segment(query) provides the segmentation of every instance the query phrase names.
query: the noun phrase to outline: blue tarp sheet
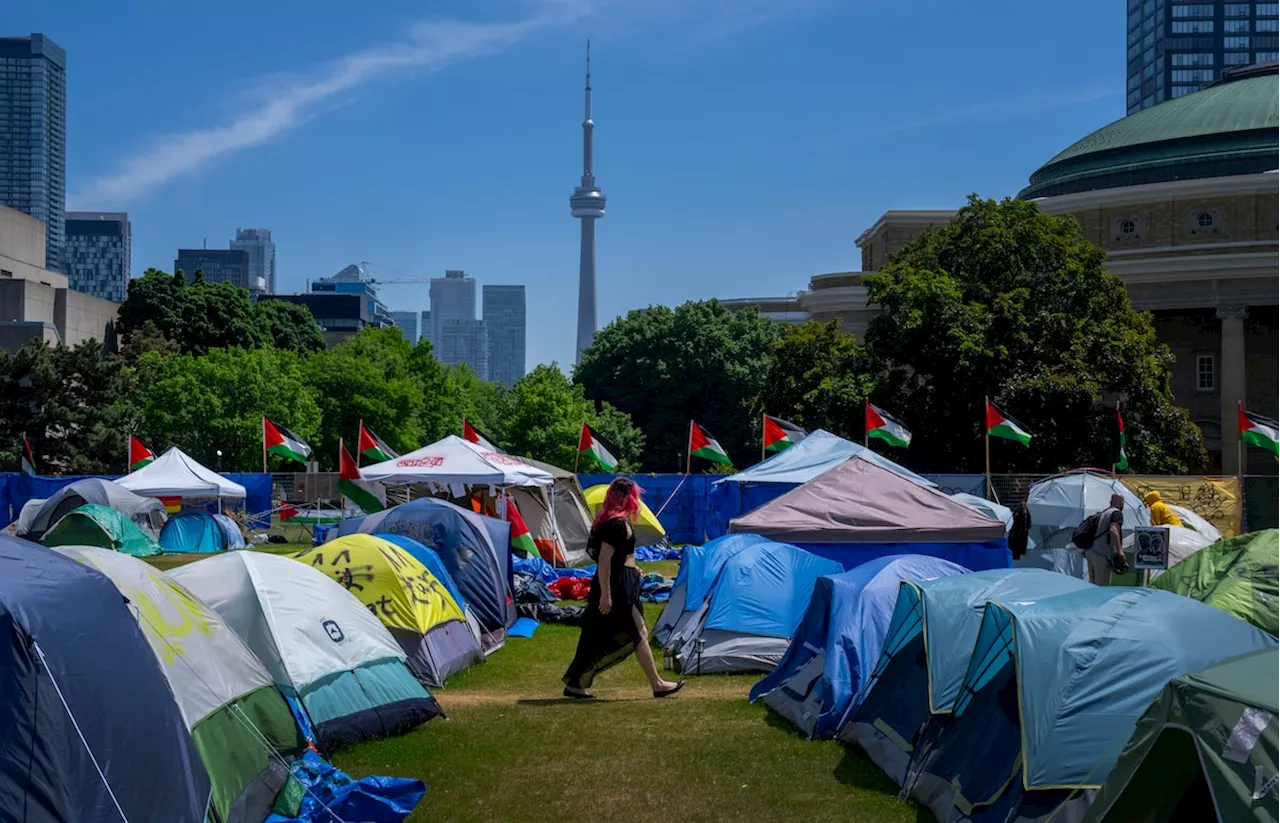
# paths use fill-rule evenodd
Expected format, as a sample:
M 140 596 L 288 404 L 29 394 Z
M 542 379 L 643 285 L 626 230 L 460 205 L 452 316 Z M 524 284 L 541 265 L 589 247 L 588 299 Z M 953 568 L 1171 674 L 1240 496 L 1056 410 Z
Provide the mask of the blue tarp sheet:
M 6 525 L 16 519 L 23 505 L 30 499 L 45 499 L 65 486 L 87 477 L 98 477 L 115 481 L 119 476 L 114 475 L 90 476 L 86 475 L 50 477 L 30 476 L 19 473 L 2 473 L 0 477 L 0 517 L 7 515 L 5 521 Z M 224 473 L 225 477 L 243 486 L 246 491 L 245 501 L 223 499 L 222 504 L 224 510 L 242 510 L 247 513 L 258 514 L 269 512 L 272 507 L 272 475 L 259 473 Z M 248 524 L 253 528 L 267 528 L 271 524 L 265 519 L 251 519 Z M 210 503 L 204 507 L 210 511 L 217 511 L 217 503 Z
M 726 561 L 715 580 L 705 624 L 705 628 L 763 636 L 788 638 L 794 633 L 809 602 L 816 580 L 821 576 L 839 574 L 842 570 L 839 564 L 789 545 L 766 540 L 745 547 Z M 686 610 L 693 600 L 687 599 Z
M 296 818 L 273 813 L 264 823 L 332 823 L 336 820 L 370 823 L 402 823 L 425 796 L 426 788 L 421 780 L 372 776 L 357 781 L 309 750 L 293 764 L 290 775 L 306 789 Z
M 653 474 L 645 475 L 627 475 L 644 490 L 644 501 L 657 516 L 666 532 L 668 543 L 679 544 L 703 542 L 708 508 L 708 495 L 714 475 Z M 580 474 L 579 483 L 585 489 L 594 485 L 610 483 L 616 475 L 604 474 Z
M 926 554 L 947 560 L 975 571 L 989 569 L 1008 568 L 1012 566 L 1012 557 L 1005 538 L 979 543 L 897 543 L 795 544 L 806 551 L 837 561 L 846 569 L 852 569 L 878 557 L 899 554 Z
M 903 580 L 927 580 L 966 574 L 966 568 L 938 558 L 911 554 L 878 558 L 841 574 L 822 577 L 817 581 L 806 612 L 790 643 L 786 654 L 773 671 L 752 688 L 749 698 L 754 701 L 781 687 L 815 656 L 814 648 L 823 650 L 822 712 L 816 720 L 815 737 L 826 737 L 832 732 L 867 682 L 880 656 L 882 646 L 893 615 L 900 585 Z

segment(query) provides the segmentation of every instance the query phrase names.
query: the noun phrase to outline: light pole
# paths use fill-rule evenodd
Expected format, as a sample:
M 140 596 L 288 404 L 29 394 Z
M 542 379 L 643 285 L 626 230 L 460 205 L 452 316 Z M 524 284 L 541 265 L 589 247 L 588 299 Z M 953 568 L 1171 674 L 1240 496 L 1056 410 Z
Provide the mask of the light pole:
M 223 453 L 221 449 L 216 450 L 217 462 L 217 469 L 221 474 L 222 468 L 222 461 Z

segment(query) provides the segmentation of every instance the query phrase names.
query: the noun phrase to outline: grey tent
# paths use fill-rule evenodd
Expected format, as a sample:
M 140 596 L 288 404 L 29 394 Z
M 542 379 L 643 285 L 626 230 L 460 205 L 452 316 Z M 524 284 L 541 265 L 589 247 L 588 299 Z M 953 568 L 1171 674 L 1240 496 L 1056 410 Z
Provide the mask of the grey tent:
M 508 490 L 515 500 L 535 542 L 544 558 L 558 565 L 575 565 L 586 560 L 586 548 L 592 516 L 576 474 L 558 467 L 525 457 L 530 464 L 552 475 L 554 479 L 551 487 L 515 487 Z
M 162 503 L 155 498 L 139 495 L 110 480 L 99 478 L 86 478 L 71 483 L 35 506 L 24 506 L 16 534 L 37 542 L 50 527 L 70 512 L 89 502 L 119 511 L 131 520 L 149 537 L 156 539 L 166 519 L 166 512 Z
M 864 460 L 849 460 L 745 515 L 730 521 L 729 532 L 751 533 L 786 542 L 839 562 L 847 569 L 877 557 L 908 553 L 942 557 L 973 571 L 1011 566 L 1003 524 L 931 487 L 924 486 L 883 467 Z

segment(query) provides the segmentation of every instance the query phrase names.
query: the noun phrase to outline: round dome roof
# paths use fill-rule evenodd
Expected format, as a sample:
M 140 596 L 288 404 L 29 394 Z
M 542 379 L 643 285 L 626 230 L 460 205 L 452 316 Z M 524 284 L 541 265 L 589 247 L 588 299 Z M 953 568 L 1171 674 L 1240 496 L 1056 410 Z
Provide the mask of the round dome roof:
M 1220 81 L 1201 90 L 1124 117 L 1096 131 L 1059 153 L 1034 173 L 1019 198 L 1028 199 L 1150 183 L 1263 172 L 1276 169 L 1280 123 L 1277 100 L 1280 93 L 1276 62 L 1227 72 Z

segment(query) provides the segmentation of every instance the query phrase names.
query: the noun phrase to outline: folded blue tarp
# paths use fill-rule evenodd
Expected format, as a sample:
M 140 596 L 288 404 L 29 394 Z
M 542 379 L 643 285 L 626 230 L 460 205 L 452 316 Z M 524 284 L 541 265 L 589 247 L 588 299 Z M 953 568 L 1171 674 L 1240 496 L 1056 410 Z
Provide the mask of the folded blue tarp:
M 302 793 L 302 797 L 295 816 L 287 817 L 275 812 L 264 823 L 331 823 L 335 820 L 356 821 L 363 823 L 402 823 L 425 796 L 426 788 L 422 781 L 414 779 L 372 776 L 357 780 L 344 773 L 312 751 L 308 751 L 293 764 L 289 783 L 281 794 L 283 799 L 294 792 Z
M 682 552 L 678 549 L 668 547 L 648 546 L 638 547 L 635 551 L 635 560 L 642 562 L 652 562 L 668 560 L 679 560 L 682 556 Z

